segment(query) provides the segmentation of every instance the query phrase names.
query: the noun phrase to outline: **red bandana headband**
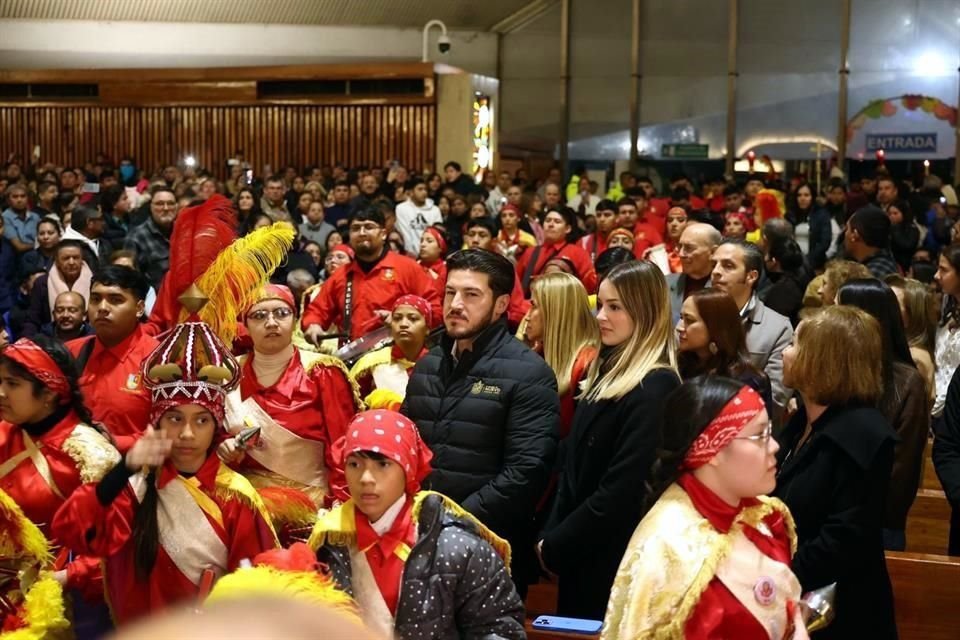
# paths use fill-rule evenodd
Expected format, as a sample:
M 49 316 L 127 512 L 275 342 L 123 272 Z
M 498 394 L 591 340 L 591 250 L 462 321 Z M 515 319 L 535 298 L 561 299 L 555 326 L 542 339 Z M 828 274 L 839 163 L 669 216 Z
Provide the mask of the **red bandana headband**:
M 718 414 L 692 444 L 681 465 L 682 470 L 690 471 L 706 464 L 733 440 L 749 422 L 766 408 L 760 395 L 749 386 L 743 386 L 733 398 L 727 402 Z
M 425 233 L 428 233 L 435 238 L 441 250 L 441 256 L 445 255 L 448 249 L 448 245 L 441 232 L 437 229 L 433 227 L 428 227 L 425 229 Z
M 251 306 L 251 308 L 257 304 L 270 300 L 278 300 L 283 302 L 289 306 L 292 311 L 297 309 L 293 294 L 287 286 L 273 284 L 269 284 L 262 289 L 256 300 Z M 247 313 L 251 310 L 248 308 Z
M 406 305 L 414 308 L 423 316 L 428 326 L 432 326 L 432 314 L 430 305 L 427 300 L 420 296 L 409 294 L 401 297 L 397 300 L 393 306 L 392 311 L 396 311 L 398 307 Z
M 330 251 L 330 253 L 337 252 L 342 252 L 346 254 L 352 261 L 355 257 L 355 253 L 352 247 L 346 244 L 338 244 L 333 247 Z
M 60 405 L 70 404 L 71 398 L 70 382 L 50 355 L 34 342 L 26 338 L 21 338 L 15 342 L 8 345 L 2 350 L 2 354 L 26 369 L 32 375 L 42 382 L 45 386 L 58 395 Z
M 420 490 L 421 483 L 432 470 L 430 464 L 433 454 L 422 440 L 413 422 L 398 412 L 387 410 L 369 410 L 357 414 L 347 427 L 346 433 L 334 446 L 333 456 L 341 468 L 345 469 L 346 459 L 350 454 L 363 451 L 381 454 L 400 465 L 404 470 L 406 477 L 406 494 L 410 497 Z M 342 501 L 350 496 L 339 496 Z
M 634 243 L 636 239 L 634 234 L 631 230 L 619 227 L 612 230 L 609 234 L 607 239 L 608 243 L 611 241 L 614 236 L 621 235 L 629 238 Z

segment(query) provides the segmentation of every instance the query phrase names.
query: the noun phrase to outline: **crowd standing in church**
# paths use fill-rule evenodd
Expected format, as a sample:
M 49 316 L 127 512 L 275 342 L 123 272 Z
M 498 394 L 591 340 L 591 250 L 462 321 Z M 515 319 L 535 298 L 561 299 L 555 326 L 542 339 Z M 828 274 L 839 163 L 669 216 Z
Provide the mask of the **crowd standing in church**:
M 624 171 L 607 194 L 578 166 L 566 179 L 558 168 L 537 182 L 507 171 L 473 177 L 452 161 L 438 175 L 399 167 L 291 166 L 272 176 L 233 171 L 228 178 L 190 167 L 137 168 L 134 157 L 121 158 L 119 176 L 108 158 L 76 167 L 24 166 L 14 157 L 2 168 L 0 276 L 0 505 L 35 525 L 51 551 L 35 591 L 0 585 L 2 629 L 36 627 L 27 593 L 63 605 L 77 637 L 89 638 L 180 604 L 200 603 L 218 583 L 281 545 L 310 558 L 307 570 L 346 594 L 366 627 L 386 637 L 525 637 L 524 599 L 535 584 L 554 582 L 559 616 L 603 621 L 603 638 L 679 637 L 807 638 L 800 594 L 834 585 L 836 620 L 813 638 L 896 637 L 893 599 L 883 551 L 910 549 L 906 522 L 921 482 L 925 445 L 933 433 L 933 462 L 953 511 L 949 552 L 960 554 L 960 246 L 951 242 L 960 211 L 954 189 L 929 175 L 921 184 L 902 183 L 883 170 L 850 183 L 837 171 L 819 193 L 811 181 L 750 174 L 699 191 L 685 174 L 664 182 Z M 27 542 L 0 529 L 3 562 L 37 562 Z

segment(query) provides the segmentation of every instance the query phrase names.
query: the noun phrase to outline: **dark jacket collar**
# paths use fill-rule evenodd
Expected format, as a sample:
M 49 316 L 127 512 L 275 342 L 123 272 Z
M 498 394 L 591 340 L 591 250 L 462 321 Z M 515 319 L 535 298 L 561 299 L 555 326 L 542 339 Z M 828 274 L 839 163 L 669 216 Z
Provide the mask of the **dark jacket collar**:
M 828 407 L 821 416 L 813 422 L 811 440 L 817 436 L 823 437 L 845 452 L 857 465 L 864 469 L 870 468 L 878 451 L 887 440 L 897 441 L 899 438 L 877 409 L 863 404 L 850 403 L 850 404 Z M 801 425 L 805 425 L 807 420 L 806 407 L 801 407 L 796 418 Z
M 501 341 L 505 336 L 509 337 L 505 318 L 501 318 L 481 332 L 474 341 L 471 350 L 459 355 L 459 359 L 455 366 L 452 353 L 456 341 L 445 332 L 440 341 L 441 356 L 446 366 L 469 367 L 483 356 L 491 346 Z

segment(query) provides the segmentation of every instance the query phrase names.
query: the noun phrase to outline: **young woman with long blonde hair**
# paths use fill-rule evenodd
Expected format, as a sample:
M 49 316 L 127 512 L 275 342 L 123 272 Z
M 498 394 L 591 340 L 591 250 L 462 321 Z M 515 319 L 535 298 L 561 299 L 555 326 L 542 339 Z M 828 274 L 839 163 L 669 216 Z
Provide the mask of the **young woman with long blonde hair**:
M 536 279 L 532 284 L 531 308 L 526 320 L 525 337 L 535 351 L 541 354 L 556 375 L 561 403 L 561 441 L 569 434 L 575 407 L 575 398 L 580 394 L 580 384 L 598 353 L 600 342 L 599 329 L 591 308 L 587 292 L 582 283 L 572 275 L 561 273 L 552 273 Z
M 595 619 L 602 619 L 615 573 L 632 534 L 643 515 L 642 487 L 652 465 L 659 440 L 659 420 L 664 398 L 680 384 L 667 283 L 659 268 L 649 262 L 635 261 L 616 266 L 601 283 L 598 294 L 598 321 L 602 346 L 600 353 L 589 369 L 574 417 L 569 442 L 565 448 L 557 497 L 537 549 L 544 569 L 559 575 L 558 615 Z

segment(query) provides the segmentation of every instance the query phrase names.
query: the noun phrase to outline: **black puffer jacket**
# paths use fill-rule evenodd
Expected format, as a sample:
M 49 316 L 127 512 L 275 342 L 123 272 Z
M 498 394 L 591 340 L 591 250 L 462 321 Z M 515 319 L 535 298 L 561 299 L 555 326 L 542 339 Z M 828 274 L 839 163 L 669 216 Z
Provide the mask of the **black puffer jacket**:
M 500 556 L 481 536 L 476 526 L 466 518 L 455 515 L 438 495 L 428 495 L 423 500 L 418 519 L 418 538 L 410 553 L 405 565 L 395 620 L 395 634 L 402 640 L 421 640 L 459 638 L 471 640 L 521 639 L 526 637 L 523 624 L 524 607 Z M 333 578 L 340 588 L 354 596 L 351 567 L 350 547 L 328 543 L 318 548 L 317 559 L 329 567 Z
M 536 561 L 533 555 L 535 507 L 545 490 L 556 456 L 559 425 L 559 402 L 555 376 L 544 360 L 509 334 L 505 323 L 499 320 L 474 341 L 474 347 L 456 362 L 450 353 L 454 344 L 448 336 L 416 365 L 409 382 L 402 412 L 414 421 L 434 456 L 431 463 L 433 470 L 423 487 L 444 493 L 512 544 L 514 551 L 513 575 L 519 587 L 536 580 Z

